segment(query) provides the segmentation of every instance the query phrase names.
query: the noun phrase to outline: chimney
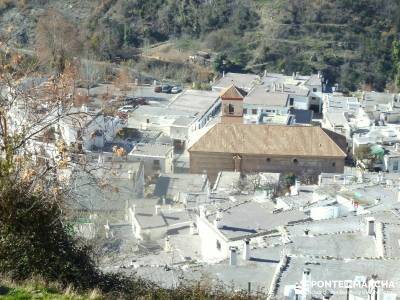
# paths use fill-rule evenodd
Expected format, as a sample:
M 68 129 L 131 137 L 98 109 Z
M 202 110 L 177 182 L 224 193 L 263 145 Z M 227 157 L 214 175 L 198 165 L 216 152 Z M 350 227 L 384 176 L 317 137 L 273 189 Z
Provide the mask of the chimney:
M 307 296 L 310 295 L 311 289 L 311 270 L 308 268 L 304 268 L 303 271 L 301 284 L 302 286 L 302 294 L 303 298 L 301 299 L 307 299 Z
M 276 92 L 276 83 L 273 83 L 273 92 Z
M 243 255 L 243 260 L 250 260 L 250 240 L 251 239 L 247 238 L 244 240 Z
M 395 146 L 395 150 L 397 153 L 400 149 L 400 143 L 396 143 Z
M 376 228 L 375 220 L 376 222 L 375 218 L 371 217 L 370 218 L 366 218 L 366 234 L 369 236 L 375 236 L 375 226 Z
M 292 78 L 293 80 L 296 79 L 296 73 L 294 71 L 292 74 Z
M 300 187 L 300 182 L 299 180 L 295 180 L 295 185 L 291 187 L 291 194 L 292 196 L 299 195 Z
M 81 112 L 87 113 L 88 111 L 87 106 L 84 104 L 82 104 L 81 108 Z
M 267 70 L 265 68 L 264 73 L 264 77 L 267 77 Z
M 282 91 L 281 89 L 282 93 L 285 91 L 285 86 L 283 82 L 281 88 L 282 86 Z
M 357 183 L 363 183 L 363 172 L 360 170 L 358 170 L 357 173 Z
M 171 251 L 171 246 L 169 236 L 166 236 L 165 241 L 164 247 L 164 251 L 168 252 Z
M 299 77 L 299 73 L 297 71 L 295 75 L 296 79 Z
M 196 227 L 193 221 L 192 223 L 191 221 L 190 226 L 190 233 L 191 235 L 195 235 L 197 232 L 196 231 Z
M 229 261 L 231 266 L 236 266 L 237 264 L 237 247 L 232 246 L 229 248 L 230 252 L 230 261 Z
M 155 215 L 160 215 L 161 210 L 161 206 L 159 205 L 155 205 Z
M 133 180 L 133 171 L 132 170 L 128 170 L 128 178 L 129 180 Z
M 318 71 L 318 78 L 321 78 L 322 77 L 321 72 L 322 71 Z
M 223 77 L 225 77 L 225 71 L 223 71 L 222 76 Z
M 220 207 L 217 211 L 216 216 L 217 219 L 222 219 L 222 210 Z
M 104 226 L 106 238 L 107 239 L 113 236 L 112 235 L 110 228 L 108 219 L 107 218 L 106 223 Z
M 200 217 L 201 217 L 205 218 L 206 216 L 206 210 L 205 206 L 201 205 L 200 207 L 199 205 L 199 209 Z
M 214 224 L 215 228 L 220 229 L 223 227 L 222 222 L 222 218 L 217 212 L 216 219 L 214 220 Z

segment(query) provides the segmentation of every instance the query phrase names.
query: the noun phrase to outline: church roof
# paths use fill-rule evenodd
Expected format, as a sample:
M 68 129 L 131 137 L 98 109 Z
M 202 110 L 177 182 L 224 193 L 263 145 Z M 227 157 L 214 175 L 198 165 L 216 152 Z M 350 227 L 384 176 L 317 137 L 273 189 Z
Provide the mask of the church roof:
M 189 152 L 235 153 L 240 154 L 287 156 L 322 157 L 346 157 L 346 152 L 344 151 L 345 137 L 322 128 L 313 126 L 295 126 L 244 124 L 219 123 L 212 128 L 194 144 L 189 148 Z
M 226 100 L 243 100 L 243 99 L 247 94 L 247 92 L 240 88 L 232 84 L 232 85 L 223 91 L 220 96 L 221 96 L 221 99 Z

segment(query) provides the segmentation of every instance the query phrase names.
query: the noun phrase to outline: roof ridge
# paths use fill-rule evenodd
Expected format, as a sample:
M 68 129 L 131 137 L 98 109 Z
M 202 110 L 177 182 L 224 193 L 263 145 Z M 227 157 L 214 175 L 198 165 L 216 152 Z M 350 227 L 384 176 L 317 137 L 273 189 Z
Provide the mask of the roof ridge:
M 329 139 L 335 146 L 337 148 L 347 157 L 347 153 L 343 151 L 343 149 L 333 140 L 331 136 L 329 136 L 327 132 L 325 131 L 329 129 L 326 129 L 321 127 L 317 127 L 320 128 Z M 336 134 L 338 134 L 334 132 L 329 130 L 331 132 Z

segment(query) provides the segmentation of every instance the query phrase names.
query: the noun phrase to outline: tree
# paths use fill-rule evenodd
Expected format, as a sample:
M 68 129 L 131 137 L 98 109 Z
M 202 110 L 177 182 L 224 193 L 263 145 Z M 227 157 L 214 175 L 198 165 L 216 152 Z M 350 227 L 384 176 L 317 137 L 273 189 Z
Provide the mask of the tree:
M 393 43 L 392 50 L 392 54 L 394 63 L 395 77 L 396 86 L 399 88 L 400 86 L 400 40 L 395 40 Z
M 71 61 L 73 57 L 79 53 L 82 47 L 79 32 L 75 25 L 58 12 L 54 10 L 50 10 L 43 15 L 39 20 L 36 30 L 36 50 L 38 58 L 43 65 L 49 64 L 52 68 L 54 68 L 57 74 L 62 74 L 68 61 Z
M 365 169 L 371 169 L 377 161 L 377 157 L 372 153 L 371 148 L 370 146 L 366 145 L 359 145 L 354 151 L 353 159 L 355 162 L 357 164 Z
M 106 72 L 105 67 L 101 65 L 93 59 L 95 58 L 90 56 L 84 59 L 81 59 L 79 71 L 81 80 L 87 90 L 87 96 L 90 96 L 90 89 L 97 84 L 102 77 L 103 77 Z

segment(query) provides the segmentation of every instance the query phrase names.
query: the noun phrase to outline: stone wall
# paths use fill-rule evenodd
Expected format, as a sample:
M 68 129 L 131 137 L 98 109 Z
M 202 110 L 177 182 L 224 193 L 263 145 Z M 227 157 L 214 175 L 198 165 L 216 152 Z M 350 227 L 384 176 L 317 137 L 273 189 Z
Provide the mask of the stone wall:
M 344 169 L 344 158 L 310 157 L 296 157 L 248 155 L 242 155 L 241 166 L 241 171 L 245 173 L 260 172 L 268 172 L 287 173 L 292 172 L 299 176 L 318 176 L 321 172 L 328 173 L 343 173 Z M 226 153 L 216 153 L 190 152 L 190 169 L 191 173 L 202 173 L 206 171 L 211 181 L 214 181 L 219 171 L 235 171 L 234 154 Z

